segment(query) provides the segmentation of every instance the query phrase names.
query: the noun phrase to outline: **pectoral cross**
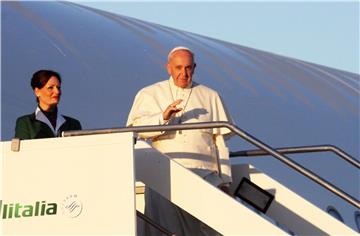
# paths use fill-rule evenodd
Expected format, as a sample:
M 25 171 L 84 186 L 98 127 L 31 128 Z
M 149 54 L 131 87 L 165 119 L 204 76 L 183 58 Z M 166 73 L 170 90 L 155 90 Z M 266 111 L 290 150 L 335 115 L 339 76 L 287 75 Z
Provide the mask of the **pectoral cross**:
M 179 118 L 178 124 L 182 124 L 182 113 Z M 178 134 L 181 135 L 182 135 L 182 130 L 178 130 Z

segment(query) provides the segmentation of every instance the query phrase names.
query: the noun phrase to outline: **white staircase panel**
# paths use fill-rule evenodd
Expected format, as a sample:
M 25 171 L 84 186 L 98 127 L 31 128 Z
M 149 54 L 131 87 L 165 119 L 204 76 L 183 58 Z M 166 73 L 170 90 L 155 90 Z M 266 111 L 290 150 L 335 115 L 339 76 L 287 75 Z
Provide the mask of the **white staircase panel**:
M 232 169 L 234 177 L 234 182 L 238 184 L 242 176 L 249 177 L 252 182 L 264 189 L 275 195 L 274 200 L 266 213 L 266 215 L 281 225 L 295 233 L 297 235 L 356 235 L 357 233 L 350 228 L 327 213 L 273 179 L 250 165 L 246 164 L 242 164 L 240 165 L 232 166 Z

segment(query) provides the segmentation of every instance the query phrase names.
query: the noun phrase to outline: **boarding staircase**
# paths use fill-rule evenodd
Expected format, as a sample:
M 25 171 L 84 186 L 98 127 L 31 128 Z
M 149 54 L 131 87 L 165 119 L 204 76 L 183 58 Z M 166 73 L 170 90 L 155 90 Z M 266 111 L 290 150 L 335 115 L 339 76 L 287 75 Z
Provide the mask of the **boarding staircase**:
M 269 154 L 330 191 L 359 209 L 359 201 L 283 155 L 290 152 L 314 151 L 302 146 L 296 150 L 275 150 L 233 125 L 225 122 L 214 122 L 160 126 L 149 126 L 64 132 L 63 136 L 71 138 L 34 140 L 23 141 L 21 145 L 17 142 L 2 142 L 2 179 L 3 187 L 2 200 L 11 199 L 20 199 L 7 204 L 7 207 L 15 208 L 15 202 L 19 202 L 25 193 L 36 193 L 44 190 L 41 195 L 52 199 L 70 188 L 84 198 L 90 196 L 83 205 L 84 212 L 74 221 L 65 219 L 64 215 L 36 217 L 30 220 L 23 217 L 3 220 L 0 225 L 0 232 L 19 232 L 19 221 L 26 233 L 47 234 L 56 228 L 56 233 L 94 233 L 103 234 L 110 233 L 142 235 L 141 224 L 150 224 L 160 230 L 158 234 L 172 235 L 170 231 L 143 215 L 143 186 L 151 188 L 173 203 L 208 225 L 223 235 L 250 235 L 254 234 L 267 235 L 357 235 L 355 231 L 265 174 L 252 165 L 242 164 L 232 166 L 233 178 L 232 191 L 236 191 L 240 181 L 245 177 L 260 189 L 273 195 L 274 199 L 264 214 L 246 201 L 236 197 L 227 195 L 192 172 L 153 148 L 146 141 L 138 140 L 133 144 L 133 134 L 142 132 L 212 128 L 228 128 L 238 135 L 259 148 L 259 150 L 247 151 L 246 155 L 256 155 Z M 339 152 L 339 156 L 359 168 L 359 162 L 335 147 L 311 147 L 319 150 Z M 45 225 L 44 221 L 50 230 L 40 228 L 34 230 L 33 224 Z M 16 180 L 20 173 L 24 173 L 28 178 Z M 137 232 L 133 219 L 138 216 Z M 20 170 L 19 162 L 23 164 L 21 171 L 15 174 L 13 170 Z M 26 181 L 26 187 L 16 188 Z M 233 156 L 245 154 L 237 151 Z M 136 207 L 136 215 L 131 207 Z M 100 208 L 99 203 L 107 205 Z M 80 222 L 84 222 L 82 226 L 78 226 Z M 45 191 L 50 188 L 53 192 Z M 2 225 L 6 230 L 2 231 Z M 75 197 L 71 194 L 70 199 Z

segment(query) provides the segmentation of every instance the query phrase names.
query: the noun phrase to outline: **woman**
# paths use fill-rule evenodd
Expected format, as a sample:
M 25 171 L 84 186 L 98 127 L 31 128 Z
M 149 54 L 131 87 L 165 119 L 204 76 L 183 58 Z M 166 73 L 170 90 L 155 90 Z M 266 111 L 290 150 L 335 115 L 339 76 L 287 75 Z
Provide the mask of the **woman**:
M 47 138 L 60 136 L 62 131 L 73 130 L 81 130 L 81 125 L 78 120 L 59 114 L 57 106 L 60 100 L 61 94 L 61 78 L 58 73 L 50 70 L 39 70 L 33 74 L 31 81 L 31 86 L 37 99 L 38 105 L 34 113 L 19 117 L 16 122 L 15 137 L 21 139 L 28 139 Z

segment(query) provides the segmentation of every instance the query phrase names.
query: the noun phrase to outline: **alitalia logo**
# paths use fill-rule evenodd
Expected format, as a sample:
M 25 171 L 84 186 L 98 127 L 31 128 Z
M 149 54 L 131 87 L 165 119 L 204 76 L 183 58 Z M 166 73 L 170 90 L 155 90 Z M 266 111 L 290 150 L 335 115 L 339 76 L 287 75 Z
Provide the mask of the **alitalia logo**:
M 6 219 L 25 217 L 41 216 L 48 215 L 55 215 L 57 214 L 57 210 L 58 208 L 56 203 L 48 203 L 45 201 L 37 201 L 32 204 L 10 203 L 5 203 L 4 204 L 2 200 L 0 200 L 0 218 L 5 219 Z
M 59 204 L 52 202 L 48 202 L 44 200 L 42 201 L 36 201 L 32 203 L 31 202 L 26 204 L 22 203 L 7 203 L 0 199 L 0 219 L 13 219 L 27 217 L 31 217 L 46 216 L 57 215 L 59 210 L 61 213 L 60 207 L 62 210 L 62 215 L 71 218 L 75 218 L 81 215 L 83 207 L 82 202 L 77 196 L 77 194 L 72 194 L 66 196 L 64 200 Z

